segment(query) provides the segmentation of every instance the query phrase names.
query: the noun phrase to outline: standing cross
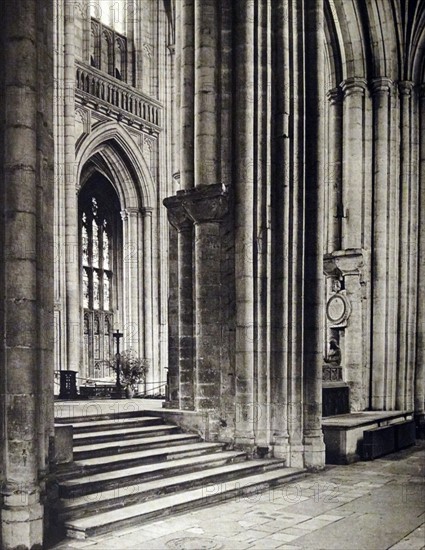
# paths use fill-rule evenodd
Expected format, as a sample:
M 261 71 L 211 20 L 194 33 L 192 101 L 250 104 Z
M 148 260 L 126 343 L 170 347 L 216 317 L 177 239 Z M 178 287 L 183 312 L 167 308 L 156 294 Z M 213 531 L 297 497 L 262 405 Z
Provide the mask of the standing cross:
M 113 336 L 116 340 L 116 377 L 117 375 L 116 381 L 116 385 L 118 392 L 121 388 L 120 377 L 120 340 L 123 336 L 123 333 L 121 332 L 117 329 L 113 334 Z

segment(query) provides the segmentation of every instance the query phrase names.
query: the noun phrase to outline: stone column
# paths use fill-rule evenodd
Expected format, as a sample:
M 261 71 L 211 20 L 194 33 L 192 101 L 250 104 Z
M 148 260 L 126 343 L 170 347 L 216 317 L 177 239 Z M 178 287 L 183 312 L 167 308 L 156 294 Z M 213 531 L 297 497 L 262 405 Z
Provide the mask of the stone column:
M 168 373 L 169 393 L 170 399 L 167 406 L 194 409 L 193 352 L 193 306 L 192 269 L 193 227 L 182 207 L 180 200 L 174 196 L 163 200 L 168 212 L 168 220 L 177 232 L 177 253 L 176 262 L 178 271 L 175 290 L 176 305 L 174 317 L 176 326 L 170 326 L 170 360 Z M 176 138 L 180 141 L 176 146 L 179 150 L 179 168 L 174 175 L 181 189 L 191 189 L 194 185 L 194 93 L 195 89 L 194 42 L 194 0 L 183 0 L 176 4 L 176 24 L 178 28 L 176 35 L 177 69 L 176 81 L 179 88 L 178 97 L 180 105 L 180 119 L 177 123 Z
M 149 207 L 144 207 L 142 212 L 143 234 L 143 322 L 144 344 L 144 357 L 149 363 L 149 368 L 146 379 L 147 383 L 146 389 L 149 393 L 155 384 L 160 384 L 160 373 L 159 366 L 155 361 L 155 356 L 153 346 L 153 332 L 154 328 L 153 303 L 153 266 L 152 243 L 152 217 L 153 209 Z
M 218 66 L 219 62 L 218 51 L 218 36 L 220 31 L 218 13 L 219 3 L 215 0 L 195 0 L 195 60 L 194 117 L 194 159 L 195 185 L 213 185 L 219 183 L 220 165 L 220 158 L 218 154 L 219 133 L 218 120 Z
M 138 306 L 139 302 L 139 289 L 140 283 L 138 279 L 139 268 L 142 261 L 139 255 L 139 243 L 138 222 L 140 215 L 139 209 L 135 207 L 127 207 L 123 213 L 124 253 L 124 284 L 126 297 L 125 308 L 125 312 L 126 320 L 123 327 L 124 339 L 124 345 L 123 350 L 132 348 L 137 354 L 141 353 L 139 346 L 140 323 Z
M 181 188 L 185 189 L 193 187 L 194 172 L 194 63 L 194 0 L 181 0 L 175 4 L 178 11 L 179 11 L 181 24 L 181 35 L 180 45 L 181 73 L 180 81 L 181 85 L 180 98 L 180 171 Z
M 0 468 L 2 475 L 0 502 L 0 546 L 3 550 L 41 548 L 43 543 L 43 505 L 45 477 L 48 464 L 48 438 L 53 432 L 53 298 L 53 123 L 53 98 L 53 45 L 53 4 L 46 0 L 18 0 L 1 4 L 2 21 L 0 87 L 2 100 L 0 107 L 0 149 L 3 162 L 0 168 L 0 298 L 0 369 L 1 449 Z
M 374 141 L 373 146 L 374 210 L 372 271 L 373 275 L 372 288 L 372 320 L 372 346 L 371 407 L 376 410 L 385 410 L 387 403 L 387 392 L 388 376 L 391 376 L 389 369 L 389 362 L 395 359 L 389 357 L 389 338 L 395 338 L 395 334 L 389 334 L 388 327 L 390 312 L 389 296 L 390 286 L 388 279 L 388 256 L 389 242 L 388 227 L 390 196 L 389 190 L 390 180 L 389 152 L 390 104 L 390 94 L 393 82 L 387 78 L 374 79 L 372 84 Z
M 78 183 L 75 178 L 75 45 L 75 13 L 76 5 L 74 0 L 64 0 L 65 19 L 64 30 L 64 97 L 65 171 L 64 175 L 65 183 L 65 273 L 66 297 L 66 315 L 67 369 L 79 371 L 81 347 L 80 328 L 80 290 L 78 228 L 78 198 L 77 193 Z
M 178 260 L 177 289 L 177 326 L 172 328 L 172 334 L 176 340 L 177 356 L 175 362 L 170 361 L 168 374 L 170 391 L 170 398 L 169 407 L 181 408 L 190 410 L 194 409 L 194 368 L 193 347 L 194 343 L 193 326 L 193 316 L 192 255 L 192 245 L 193 223 L 188 218 L 180 199 L 175 196 L 165 199 L 164 203 L 168 212 L 168 219 L 173 228 L 177 231 Z
M 339 213 L 341 222 L 342 233 L 341 238 L 341 249 L 358 248 L 362 247 L 364 228 L 364 210 L 363 206 L 364 196 L 364 183 L 365 163 L 363 146 L 365 135 L 364 121 L 365 117 L 365 106 L 366 80 L 355 78 L 349 78 L 341 84 L 344 96 L 343 105 L 343 133 L 342 138 L 343 146 L 342 179 L 342 194 Z
M 420 138 L 419 162 L 419 201 L 418 199 L 419 211 L 418 230 L 419 234 L 418 259 L 418 283 L 417 306 L 417 327 L 416 358 L 414 388 L 415 392 L 414 405 L 415 415 L 418 422 L 425 424 L 425 330 L 425 301 L 423 297 L 425 296 L 425 139 Z M 425 84 L 420 87 L 419 133 L 420 137 L 425 135 Z
M 118 314 L 118 318 L 114 319 L 115 328 L 119 328 L 124 334 L 124 341 L 122 344 L 122 349 L 124 350 L 128 348 L 128 335 L 131 324 L 131 263 L 134 262 L 134 249 L 132 249 L 131 234 L 129 224 L 129 218 L 127 209 L 125 209 L 120 212 L 122 223 L 123 249 L 122 285 L 122 300 L 117 302 L 122 305 Z
M 342 129 L 342 95 L 340 87 L 329 90 L 327 95 L 329 102 L 329 155 L 328 159 L 329 165 L 329 180 L 328 184 L 329 196 L 328 225 L 328 240 L 327 247 L 328 253 L 341 249 L 341 239 L 342 235 L 341 220 L 342 208 L 343 204 L 342 199 L 342 144 L 343 140 Z
M 399 83 L 401 110 L 401 122 L 400 126 L 401 132 L 401 150 L 400 213 L 399 217 L 400 245 L 399 265 L 400 273 L 399 278 L 398 337 L 397 380 L 396 409 L 405 410 L 407 406 L 407 394 L 410 383 L 408 374 L 409 368 L 409 361 L 408 357 L 411 353 L 409 344 L 411 328 L 409 324 L 410 310 L 414 302 L 412 294 L 414 288 L 410 286 L 410 255 L 417 252 L 410 249 L 410 238 L 411 210 L 413 206 L 411 202 L 411 196 L 414 183 L 411 178 L 411 157 L 412 153 L 411 134 L 411 98 L 413 82 L 404 81 Z
M 323 112 L 325 99 L 323 95 L 324 88 L 323 13 L 323 0 L 312 0 L 307 3 L 305 17 L 306 47 L 305 116 L 308 121 L 305 148 L 305 219 L 309 221 L 305 224 L 304 309 L 304 459 L 306 466 L 319 467 L 324 466 L 325 452 L 321 427 L 322 388 L 324 280 L 323 275 L 323 222 L 324 192 L 323 149 L 321 145 L 324 141 Z
M 291 383 L 289 379 L 291 324 L 289 320 L 291 313 L 289 283 L 291 270 L 293 266 L 289 245 L 290 226 L 293 221 L 290 216 L 292 193 L 290 171 L 290 148 L 294 146 L 289 137 L 289 115 L 291 102 L 289 81 L 290 77 L 289 28 L 288 6 L 283 1 L 272 3 L 272 18 L 275 22 L 274 42 L 273 47 L 277 57 L 273 69 L 273 104 L 275 108 L 272 118 L 273 122 L 272 138 L 273 150 L 273 167 L 272 174 L 276 182 L 272 184 L 272 196 L 269 203 L 274 204 L 270 214 L 273 224 L 272 241 L 268 253 L 271 264 L 271 298 L 269 323 L 271 324 L 270 344 L 271 362 L 270 372 L 271 410 L 271 418 L 273 433 L 273 456 L 288 460 L 289 421 L 302 415 L 293 414 L 290 408 L 298 404 L 288 396 Z
M 254 70 L 255 63 L 254 52 L 254 36 L 255 4 L 253 0 L 235 0 L 235 26 L 234 31 L 238 38 L 234 46 L 234 82 L 240 92 L 234 106 L 234 124 L 238 126 L 234 136 L 234 161 L 235 165 L 234 180 L 235 206 L 235 269 L 236 291 L 236 348 L 235 352 L 236 394 L 235 398 L 236 406 L 236 443 L 252 446 L 255 440 L 253 418 L 253 412 L 256 407 L 254 400 L 254 281 L 253 258 L 254 204 Z
M 257 341 L 255 355 L 257 366 L 255 395 L 256 399 L 256 412 L 253 419 L 255 425 L 256 447 L 269 448 L 274 433 L 271 423 L 272 410 L 271 405 L 270 355 L 271 349 L 271 287 L 270 283 L 271 265 L 270 226 L 271 180 L 271 158 L 272 140 L 271 127 L 272 107 L 271 92 L 272 62 L 271 41 L 272 37 L 271 22 L 272 13 L 270 1 L 262 0 L 258 4 L 257 10 L 258 24 L 256 30 L 258 44 L 256 55 L 258 70 L 257 87 L 258 107 L 256 111 L 256 122 L 259 138 L 256 153 L 256 188 L 255 237 L 255 257 L 256 267 L 254 283 L 255 297 L 255 313 L 257 325 Z M 286 105 L 281 107 L 285 109 Z
M 178 241 L 179 256 L 181 260 L 179 263 L 179 289 L 178 293 L 179 299 L 179 343 L 180 373 L 179 382 L 180 408 L 185 409 L 194 409 L 194 382 L 193 371 L 194 367 L 193 358 L 193 308 L 192 265 L 193 259 L 192 246 L 193 224 L 186 217 L 179 226 Z
M 206 185 L 192 190 L 179 193 L 185 212 L 195 225 L 194 259 L 195 263 L 195 316 L 194 320 L 195 332 L 195 387 L 194 398 L 195 410 L 211 410 L 218 412 L 220 404 L 222 326 L 224 319 L 221 304 L 221 263 L 220 224 L 228 209 L 227 192 L 219 185 Z

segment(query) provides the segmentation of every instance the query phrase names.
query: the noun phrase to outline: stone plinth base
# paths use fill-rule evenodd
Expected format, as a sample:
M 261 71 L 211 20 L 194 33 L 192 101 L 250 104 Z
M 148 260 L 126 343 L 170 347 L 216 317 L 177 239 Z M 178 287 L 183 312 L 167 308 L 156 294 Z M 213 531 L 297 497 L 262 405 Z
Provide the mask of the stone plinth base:
M 323 419 L 322 424 L 326 449 L 326 463 L 333 464 L 349 464 L 361 460 L 362 456 L 363 436 L 364 431 L 404 421 L 412 418 L 412 413 L 408 411 L 364 411 L 362 412 L 354 413 L 325 418 Z
M 71 424 L 67 425 L 59 425 L 55 424 L 55 438 L 54 453 L 53 462 L 56 464 L 60 464 L 69 463 L 73 461 L 73 427 Z
M 39 501 L 39 493 L 34 493 L 15 492 L 11 495 L 5 495 L 3 505 L 1 512 L 2 538 L 2 550 L 37 550 L 42 548 L 43 538 L 43 507 Z
M 318 470 L 323 468 L 325 464 L 325 446 L 322 433 L 319 435 L 308 435 L 304 436 L 304 466 L 309 469 Z

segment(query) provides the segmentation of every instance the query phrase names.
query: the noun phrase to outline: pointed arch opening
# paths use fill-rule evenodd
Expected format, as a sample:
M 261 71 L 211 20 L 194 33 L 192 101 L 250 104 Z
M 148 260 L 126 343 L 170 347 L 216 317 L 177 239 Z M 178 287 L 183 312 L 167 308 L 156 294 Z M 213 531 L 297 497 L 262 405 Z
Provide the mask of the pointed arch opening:
M 79 251 L 81 290 L 81 300 L 83 315 L 83 364 L 86 378 L 99 379 L 110 375 L 105 369 L 105 363 L 113 354 L 112 334 L 122 291 L 121 265 L 122 261 L 122 226 L 120 202 L 117 193 L 107 178 L 98 171 L 94 171 L 81 188 L 79 195 Z

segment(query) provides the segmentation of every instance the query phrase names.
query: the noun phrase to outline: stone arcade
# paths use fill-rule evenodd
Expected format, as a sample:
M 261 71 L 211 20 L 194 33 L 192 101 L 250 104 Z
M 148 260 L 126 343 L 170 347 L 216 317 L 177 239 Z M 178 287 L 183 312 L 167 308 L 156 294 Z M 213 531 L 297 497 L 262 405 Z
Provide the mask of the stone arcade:
M 100 366 L 112 351 L 112 330 L 124 332 L 124 346 L 147 358 L 151 366 L 145 392 L 162 391 L 168 381 L 167 408 L 194 412 L 207 422 L 206 437 L 285 459 L 288 466 L 323 467 L 326 458 L 322 426 L 322 371 L 332 338 L 340 351 L 340 362 L 328 376 L 349 389 L 349 411 L 414 411 L 418 426 L 424 419 L 425 233 L 425 4 L 410 0 L 142 0 L 19 0 L 1 2 L 1 114 L 0 322 L 1 482 L 1 548 L 40 548 L 48 526 L 46 480 L 54 452 L 53 408 L 55 371 L 76 371 L 78 386 L 105 375 Z

